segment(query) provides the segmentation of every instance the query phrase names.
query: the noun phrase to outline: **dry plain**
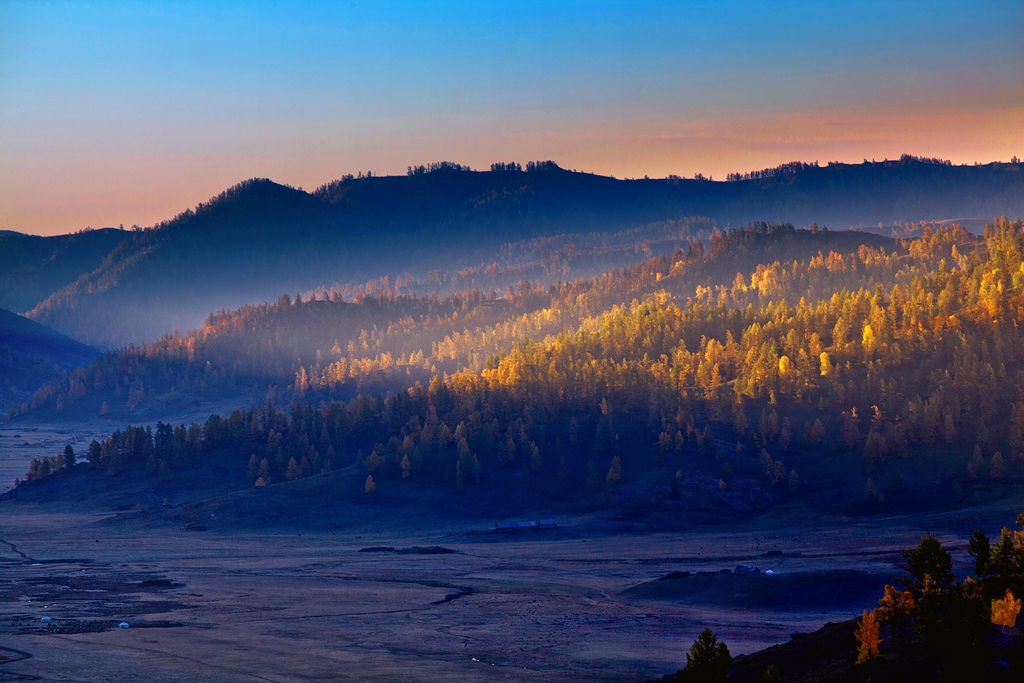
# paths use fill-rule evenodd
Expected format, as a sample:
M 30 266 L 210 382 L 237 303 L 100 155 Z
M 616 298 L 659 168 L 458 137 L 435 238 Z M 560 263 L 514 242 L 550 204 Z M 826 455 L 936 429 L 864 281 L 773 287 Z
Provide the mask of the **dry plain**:
M 693 638 L 706 625 L 716 630 L 735 654 L 751 652 L 860 613 L 898 572 L 899 552 L 927 531 L 947 540 L 962 572 L 967 569 L 963 538 L 975 527 L 990 529 L 1012 521 L 1020 497 L 1011 496 L 990 504 L 915 516 L 840 518 L 794 506 L 724 523 L 694 523 L 678 530 L 653 531 L 604 513 L 549 510 L 559 521 L 558 529 L 503 534 L 490 531 L 493 522 L 382 504 L 343 503 L 345 522 L 254 529 L 226 511 L 238 506 L 230 498 L 191 507 L 193 530 L 186 530 L 173 511 L 76 512 L 64 504 L 0 503 L 0 625 L 0 680 L 109 681 L 389 681 L 404 680 L 643 681 L 678 669 Z M 744 563 L 775 574 L 744 576 L 720 571 Z

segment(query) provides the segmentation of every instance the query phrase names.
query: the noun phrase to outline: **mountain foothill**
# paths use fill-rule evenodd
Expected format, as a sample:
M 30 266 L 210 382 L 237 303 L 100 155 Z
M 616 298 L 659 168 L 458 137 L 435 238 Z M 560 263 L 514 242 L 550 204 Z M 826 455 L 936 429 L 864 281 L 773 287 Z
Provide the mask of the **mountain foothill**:
M 405 177 L 349 176 L 308 192 L 256 178 L 145 231 L 99 230 L 51 239 L 1 234 L 0 277 L 11 283 L 2 304 L 21 312 L 0 314 L 8 421 L 109 419 L 107 436 L 33 459 L 8 500 L 46 500 L 80 487 L 159 497 L 200 485 L 211 496 L 258 490 L 271 495 L 304 485 L 304 495 L 402 498 L 430 494 L 523 511 L 547 505 L 609 510 L 654 524 L 711 511 L 734 519 L 784 506 L 845 515 L 913 513 L 961 504 L 977 492 L 1009 490 L 1024 480 L 1024 227 L 1024 172 L 1017 163 L 964 166 L 906 156 L 899 160 L 858 164 L 790 164 L 717 182 L 703 177 L 623 180 L 564 170 L 550 162 L 498 164 L 483 172 L 446 162 L 411 168 Z M 231 406 L 202 419 L 146 419 L 148 409 L 196 400 Z M 1004 585 L 989 577 L 991 587 L 947 586 L 944 594 L 990 598 Z M 917 602 L 930 600 L 926 583 L 911 590 Z

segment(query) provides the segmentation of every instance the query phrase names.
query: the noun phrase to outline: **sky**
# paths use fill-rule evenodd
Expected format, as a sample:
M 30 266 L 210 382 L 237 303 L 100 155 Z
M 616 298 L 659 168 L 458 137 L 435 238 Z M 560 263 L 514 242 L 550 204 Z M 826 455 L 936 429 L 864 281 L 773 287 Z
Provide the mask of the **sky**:
M 404 174 L 407 166 L 447 160 L 485 169 L 493 162 L 550 159 L 567 168 L 623 177 L 713 175 L 764 168 L 795 160 L 857 162 L 909 153 L 967 163 L 1005 160 L 1024 154 L 1024 2 L 1006 1 L 852 2 L 515 2 L 141 2 L 27 2 L 0 0 L 0 229 L 48 235 L 109 226 L 153 225 L 249 177 L 265 177 L 309 190 L 347 173 Z

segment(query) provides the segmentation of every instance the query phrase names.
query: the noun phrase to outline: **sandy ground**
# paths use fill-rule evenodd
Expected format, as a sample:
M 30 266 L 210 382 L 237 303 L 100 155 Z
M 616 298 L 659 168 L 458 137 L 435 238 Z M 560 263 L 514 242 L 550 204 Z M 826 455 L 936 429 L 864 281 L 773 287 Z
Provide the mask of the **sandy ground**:
M 929 530 L 950 543 L 961 571 L 968 565 L 963 540 L 976 525 L 992 531 L 1015 517 L 1013 500 L 964 511 L 895 518 L 839 519 L 791 509 L 740 522 L 677 532 L 640 533 L 614 527 L 605 518 L 583 515 L 562 517 L 559 529 L 508 534 L 487 533 L 483 522 L 450 523 L 383 513 L 365 519 L 365 530 L 255 533 L 211 526 L 205 531 L 190 531 L 129 513 L 72 514 L 30 504 L 0 505 L 0 645 L 0 680 L 220 681 L 403 680 L 642 681 L 677 669 L 697 632 L 710 625 L 737 655 L 788 640 L 791 635 L 860 614 L 873 589 L 898 573 L 899 552 Z M 711 575 L 741 563 L 775 571 L 774 576 Z M 692 572 L 693 576 L 656 581 L 670 572 Z M 808 591 L 794 590 L 795 577 L 808 580 Z M 46 614 L 54 620 L 48 627 L 39 621 Z M 115 628 L 124 619 L 132 628 Z

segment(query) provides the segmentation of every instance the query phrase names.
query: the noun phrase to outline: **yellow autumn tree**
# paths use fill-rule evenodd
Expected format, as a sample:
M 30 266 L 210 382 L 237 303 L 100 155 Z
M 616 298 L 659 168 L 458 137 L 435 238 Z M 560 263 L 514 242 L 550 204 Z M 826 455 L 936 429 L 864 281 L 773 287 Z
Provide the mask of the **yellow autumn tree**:
M 886 585 L 884 589 L 884 595 L 879 601 L 879 606 L 875 611 L 879 619 L 883 621 L 897 620 L 905 618 L 909 616 L 915 606 L 914 600 L 912 594 L 908 591 L 900 591 L 890 585 Z
M 381 465 L 381 458 L 376 448 L 375 448 L 367 459 L 366 464 L 368 470 L 371 474 L 379 469 Z
M 374 493 L 377 491 L 377 487 L 372 475 L 368 475 L 365 483 L 364 490 L 366 494 Z
M 993 624 L 1005 626 L 1009 628 L 1014 628 L 1017 617 L 1021 609 L 1022 604 L 1021 600 L 1014 597 L 1011 591 L 1008 588 L 1004 598 L 992 600 L 991 605 L 991 621 Z
M 879 631 L 879 625 L 874 611 L 868 612 L 865 610 L 861 621 L 855 633 L 858 644 L 858 656 L 856 662 L 858 665 L 864 663 L 880 655 L 879 646 L 881 641 Z
M 863 329 L 862 336 L 862 347 L 869 356 L 876 346 L 876 335 L 870 324 L 866 324 Z
M 621 482 L 622 474 L 621 460 L 619 456 L 615 456 L 605 478 L 607 484 L 610 489 L 617 488 Z
M 829 376 L 833 371 L 830 357 L 828 352 L 823 351 L 819 354 L 820 374 L 822 376 Z

